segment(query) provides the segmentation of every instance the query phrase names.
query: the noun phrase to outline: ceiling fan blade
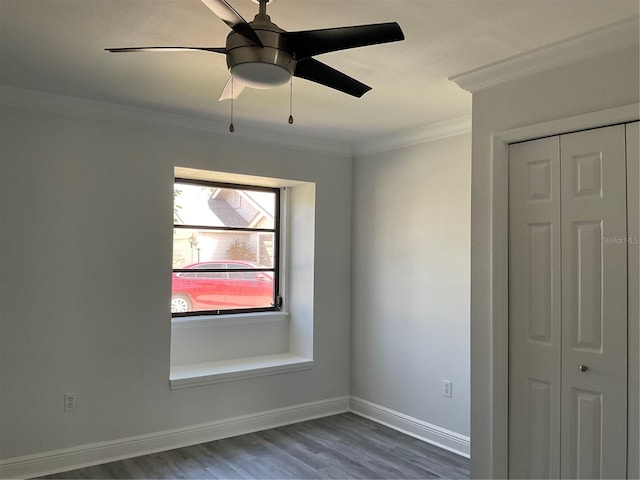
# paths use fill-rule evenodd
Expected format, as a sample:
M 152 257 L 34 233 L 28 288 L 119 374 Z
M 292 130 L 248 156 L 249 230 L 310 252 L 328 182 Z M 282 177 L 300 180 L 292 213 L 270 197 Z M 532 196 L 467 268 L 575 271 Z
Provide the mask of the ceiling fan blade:
M 334 51 L 404 40 L 404 35 L 398 23 L 394 22 L 385 23 L 304 31 L 283 33 L 291 43 L 297 60 L 302 60 L 317 55 Z
M 129 52 L 166 52 L 189 51 L 204 51 L 225 54 L 227 49 L 218 47 L 126 47 L 124 48 L 108 48 L 104 50 L 114 53 Z
M 226 0 L 201 0 L 209 9 L 234 31 L 242 35 L 260 46 L 263 46 L 262 42 L 249 24 Z
M 245 88 L 245 84 L 230 76 L 220 96 L 219 101 L 221 101 L 233 99 L 237 99 L 244 89 Z
M 372 88 L 338 71 L 327 65 L 312 58 L 308 58 L 297 62 L 294 76 L 318 83 L 359 98 Z

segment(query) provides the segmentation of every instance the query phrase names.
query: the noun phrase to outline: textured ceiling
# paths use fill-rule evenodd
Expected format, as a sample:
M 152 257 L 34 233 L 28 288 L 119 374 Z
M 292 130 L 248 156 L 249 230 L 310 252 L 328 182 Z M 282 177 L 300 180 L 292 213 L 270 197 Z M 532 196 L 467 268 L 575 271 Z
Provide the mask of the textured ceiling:
M 320 60 L 374 87 L 361 100 L 301 79 L 293 79 L 294 126 L 288 125 L 289 86 L 268 90 L 246 89 L 234 105 L 235 127 L 256 126 L 350 144 L 381 135 L 470 115 L 471 95 L 446 79 L 453 75 L 639 14 L 639 0 L 274 0 L 267 8 L 273 22 L 290 31 L 393 21 L 397 21 L 404 30 L 406 41 L 336 52 L 320 56 Z M 9 86 L 227 121 L 231 104 L 217 101 L 228 76 L 224 55 L 195 52 L 110 54 L 103 50 L 108 47 L 176 45 L 187 46 L 224 46 L 228 29 L 200 0 L 0 0 L 0 84 Z M 229 0 L 247 21 L 257 13 L 257 4 L 249 0 Z

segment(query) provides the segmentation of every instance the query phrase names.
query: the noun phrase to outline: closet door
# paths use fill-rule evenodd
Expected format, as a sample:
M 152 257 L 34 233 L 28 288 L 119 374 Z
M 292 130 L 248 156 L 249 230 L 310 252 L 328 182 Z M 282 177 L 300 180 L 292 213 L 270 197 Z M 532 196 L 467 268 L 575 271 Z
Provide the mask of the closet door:
M 558 478 L 560 474 L 561 330 L 560 189 L 560 175 L 559 136 L 509 146 L 509 155 L 509 478 Z
M 566 478 L 622 478 L 626 477 L 627 375 L 627 299 L 625 126 L 620 125 L 561 136 L 562 300 L 562 370 L 561 477 Z
M 627 201 L 625 160 L 625 126 L 614 126 L 511 145 L 509 153 L 509 477 L 517 478 L 625 478 L 627 466 Z

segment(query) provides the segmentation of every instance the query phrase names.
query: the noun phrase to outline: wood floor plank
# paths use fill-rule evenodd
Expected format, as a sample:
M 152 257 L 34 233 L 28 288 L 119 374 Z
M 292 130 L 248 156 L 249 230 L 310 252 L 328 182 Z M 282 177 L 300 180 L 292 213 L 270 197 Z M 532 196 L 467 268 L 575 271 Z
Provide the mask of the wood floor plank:
M 346 413 L 197 445 L 42 477 L 48 479 L 230 479 L 384 479 L 469 478 L 469 461 L 465 458 L 351 413 Z

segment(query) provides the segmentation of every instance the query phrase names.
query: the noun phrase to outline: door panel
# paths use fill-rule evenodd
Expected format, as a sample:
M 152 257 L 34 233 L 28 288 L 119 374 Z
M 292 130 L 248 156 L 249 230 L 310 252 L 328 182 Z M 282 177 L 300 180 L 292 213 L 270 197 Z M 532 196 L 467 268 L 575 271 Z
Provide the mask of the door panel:
M 526 426 L 529 434 L 527 439 L 529 451 L 529 455 L 526 478 L 549 478 L 551 466 L 550 460 L 554 455 L 550 448 L 553 444 L 551 435 L 552 417 L 552 389 L 550 383 L 529 379 L 529 390 L 528 395 L 530 408 Z
M 552 238 L 552 223 L 529 224 L 529 266 L 530 270 L 529 289 L 530 302 L 528 316 L 528 342 L 539 342 L 547 346 L 551 346 L 551 334 L 553 318 L 552 311 L 552 298 L 553 294 L 552 267 L 553 263 L 552 254 L 553 249 Z
M 616 126 L 561 136 L 562 296 L 562 380 L 561 475 L 565 478 L 624 478 L 626 474 L 627 297 L 626 214 L 625 126 Z
M 571 435 L 575 436 L 577 445 L 576 472 L 575 478 L 602 478 L 601 460 L 602 456 L 602 437 L 603 395 L 599 393 L 573 389 L 571 402 L 572 408 L 577 414 L 572 419 L 572 430 Z
M 509 334 L 510 340 L 509 363 L 509 478 L 558 478 L 560 471 L 560 355 L 561 351 L 560 322 L 561 307 L 560 298 L 560 173 L 559 138 L 555 137 L 509 146 L 509 163 L 510 201 L 509 208 Z
M 597 221 L 593 222 L 574 222 L 571 240 L 575 242 L 576 262 L 575 281 L 577 281 L 576 290 L 576 301 L 575 320 L 572 324 L 571 338 L 573 338 L 572 348 L 597 353 L 602 353 L 602 332 L 603 328 L 602 305 L 602 222 Z

